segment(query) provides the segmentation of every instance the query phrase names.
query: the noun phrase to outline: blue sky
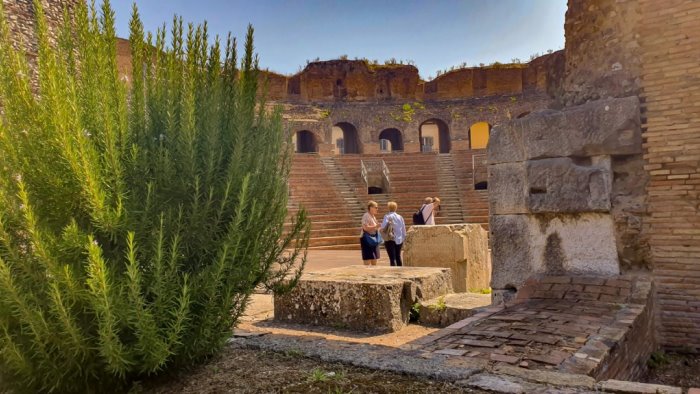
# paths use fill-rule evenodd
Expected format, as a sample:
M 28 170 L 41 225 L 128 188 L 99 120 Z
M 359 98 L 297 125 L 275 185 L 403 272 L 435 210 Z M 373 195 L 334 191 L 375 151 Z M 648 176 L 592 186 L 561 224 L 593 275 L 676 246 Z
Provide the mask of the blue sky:
M 230 30 L 242 42 L 248 23 L 252 23 L 255 29 L 254 43 L 260 58 L 261 67 L 285 74 L 294 74 L 310 60 L 317 58 L 324 60 L 337 58 L 342 55 L 383 61 L 391 58 L 412 60 L 418 68 L 422 77 L 435 76 L 436 72 L 466 62 L 471 66 L 481 63 L 509 62 L 515 57 L 527 62 L 531 54 L 564 48 L 564 16 L 566 9 L 566 0 L 437 0 L 430 1 L 358 0 L 252 0 L 248 1 L 182 0 L 136 0 L 146 31 L 154 31 L 165 22 L 170 24 L 174 14 L 181 15 L 185 22 L 208 22 L 210 34 L 225 37 Z M 120 37 L 128 38 L 128 25 L 132 1 L 117 0 L 112 2 L 117 18 L 117 29 Z

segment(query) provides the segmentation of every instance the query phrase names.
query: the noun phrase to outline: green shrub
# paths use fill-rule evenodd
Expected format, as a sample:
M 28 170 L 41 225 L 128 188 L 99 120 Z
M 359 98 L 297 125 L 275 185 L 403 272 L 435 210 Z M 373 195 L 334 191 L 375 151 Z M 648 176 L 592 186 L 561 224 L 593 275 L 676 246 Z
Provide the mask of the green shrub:
M 264 101 L 257 101 L 257 58 L 253 56 L 252 26 L 248 30 L 243 57 L 237 67 L 236 41 L 229 37 L 222 57 L 218 37 L 210 47 L 206 25 L 183 28 L 182 19 L 175 19 L 168 47 L 164 28 L 146 38 L 135 6 L 131 23 L 132 75 L 130 86 L 117 72 L 114 15 L 107 0 L 100 10 L 79 5 L 72 23 L 67 23 L 56 45 L 50 44 L 40 2 L 36 0 L 38 41 L 38 85 L 33 87 L 24 55 L 13 50 L 0 1 L 0 175 L 0 381 L 19 391 L 88 392 L 121 391 L 133 380 L 200 360 L 220 350 L 257 285 L 283 292 L 295 284 L 303 268 L 309 228 L 304 211 L 297 215 L 291 228 L 283 231 L 287 201 L 287 179 L 291 157 L 279 110 L 267 111 Z

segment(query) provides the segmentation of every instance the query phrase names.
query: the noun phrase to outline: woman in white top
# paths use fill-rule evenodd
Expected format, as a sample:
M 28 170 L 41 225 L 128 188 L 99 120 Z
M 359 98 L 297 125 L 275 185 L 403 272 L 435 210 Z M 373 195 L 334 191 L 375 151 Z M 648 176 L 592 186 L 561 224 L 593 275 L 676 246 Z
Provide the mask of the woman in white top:
M 435 225 L 434 210 L 434 206 L 432 197 L 426 197 L 422 206 L 421 210 L 425 225 Z
M 367 205 L 367 211 L 362 218 L 362 226 L 363 236 L 365 232 L 371 235 L 376 235 L 380 227 L 380 225 L 376 219 L 376 215 L 378 211 L 378 204 L 375 202 L 370 200 Z M 379 255 L 379 245 L 372 246 L 368 245 L 364 236 L 360 238 L 361 241 L 362 257 L 364 265 L 369 266 L 376 266 Z
M 404 218 L 396 212 L 397 210 L 397 203 L 392 201 L 387 204 L 389 211 L 383 218 L 381 230 L 383 234 L 386 233 L 387 235 L 384 239 L 385 248 L 389 256 L 391 266 L 402 266 L 401 251 L 406 234 L 406 230 Z

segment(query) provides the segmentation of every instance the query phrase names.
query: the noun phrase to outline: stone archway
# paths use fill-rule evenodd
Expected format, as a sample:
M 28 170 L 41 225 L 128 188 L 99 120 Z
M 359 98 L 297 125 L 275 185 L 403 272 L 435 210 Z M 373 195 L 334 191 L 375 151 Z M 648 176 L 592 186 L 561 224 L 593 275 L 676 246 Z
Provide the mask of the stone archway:
M 331 134 L 336 135 L 339 128 L 342 133 L 342 140 L 337 138 L 332 142 L 336 144 L 337 152 L 340 154 L 356 154 L 361 153 L 359 134 L 356 127 L 350 123 L 346 122 L 340 122 L 335 124 L 333 128 L 334 132 Z
M 398 129 L 394 128 L 389 128 L 381 131 L 379 134 L 378 138 L 380 142 L 380 151 L 382 146 L 382 140 L 388 141 L 391 149 L 385 149 L 385 151 L 395 152 L 396 151 L 404 151 L 402 133 Z
M 302 130 L 298 131 L 294 134 L 295 153 L 318 153 L 318 142 L 315 134 L 308 130 Z
M 436 118 L 425 120 L 419 127 L 419 136 L 421 147 L 421 152 L 432 152 L 437 151 L 440 153 L 449 153 L 451 149 L 451 141 L 449 129 L 447 123 L 440 119 Z
M 469 133 L 470 149 L 486 149 L 489 139 L 490 132 L 492 127 L 489 123 L 483 121 L 475 123 L 470 126 Z

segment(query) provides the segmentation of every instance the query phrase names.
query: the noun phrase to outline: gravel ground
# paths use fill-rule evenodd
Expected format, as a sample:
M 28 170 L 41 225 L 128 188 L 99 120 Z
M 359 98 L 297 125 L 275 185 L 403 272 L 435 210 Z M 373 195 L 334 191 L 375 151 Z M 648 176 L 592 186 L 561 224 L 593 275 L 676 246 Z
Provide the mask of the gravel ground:
M 674 354 L 673 353 L 663 355 L 659 366 L 651 369 L 646 377 L 642 381 L 648 383 L 652 383 L 689 388 L 700 388 L 700 355 L 696 354 Z

